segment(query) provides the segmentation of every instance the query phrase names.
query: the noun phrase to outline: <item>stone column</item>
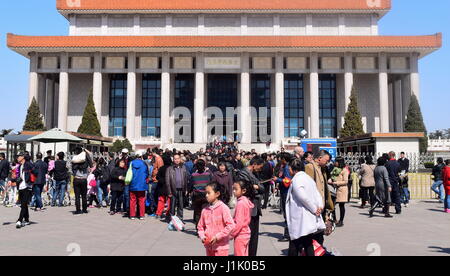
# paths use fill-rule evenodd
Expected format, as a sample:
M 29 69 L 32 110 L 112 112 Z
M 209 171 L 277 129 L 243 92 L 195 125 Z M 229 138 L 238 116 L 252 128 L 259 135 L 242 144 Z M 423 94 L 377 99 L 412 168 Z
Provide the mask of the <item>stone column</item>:
M 41 74 L 42 75 L 38 75 L 38 96 L 36 99 L 39 106 L 40 113 L 44 116 L 44 123 L 45 121 L 45 117 L 46 97 L 46 91 L 47 81 L 45 75 Z
M 410 71 L 411 69 L 410 78 L 411 85 L 410 83 L 411 91 L 411 95 L 415 95 L 420 104 L 420 81 L 418 68 L 418 64 L 419 54 L 417 53 L 413 53 L 410 57 Z
M 319 101 L 319 85 L 318 62 L 318 53 L 312 53 L 310 59 L 310 79 L 309 77 L 310 85 L 310 93 L 309 97 L 310 101 L 310 117 L 311 117 L 309 138 L 320 138 L 320 124 Z
M 94 57 L 94 64 L 93 85 L 93 97 L 95 108 L 99 122 L 101 122 L 102 106 L 102 98 L 103 90 L 102 86 L 103 84 L 103 78 L 101 70 L 102 70 L 102 58 L 101 53 L 97 52 Z M 103 133 L 103 129 L 101 132 Z
M 68 56 L 67 53 L 61 53 L 61 67 L 59 81 L 59 94 L 58 117 L 58 128 L 64 131 L 67 131 L 68 108 L 69 88 L 68 60 Z
M 240 106 L 240 115 L 239 122 L 241 134 L 240 135 L 242 144 L 251 144 L 252 136 L 252 121 L 250 109 L 250 83 L 249 60 L 249 53 L 243 53 L 241 57 L 242 67 L 241 73 Z
M 37 70 L 38 70 L 38 58 L 37 54 L 33 52 L 33 53 L 30 54 L 30 62 L 29 83 L 29 89 L 28 100 L 28 104 L 27 108 L 29 107 L 34 97 L 37 101 L 38 97 L 39 81 Z
M 388 83 L 387 62 L 387 58 L 385 53 L 381 53 L 379 56 L 379 91 L 380 113 L 380 133 L 389 133 L 389 104 Z
M 136 108 L 136 53 L 130 52 L 128 55 L 128 64 L 127 87 L 127 109 L 126 132 L 126 137 L 130 140 L 134 140 L 136 136 L 135 135 Z
M 49 79 L 48 82 L 47 92 L 45 113 L 46 125 L 47 128 L 53 128 L 54 124 L 54 111 L 53 113 L 54 107 L 55 85 L 55 83 L 53 79 Z
M 281 53 L 277 53 L 276 58 L 275 88 L 275 99 L 272 114 L 275 116 L 272 116 L 272 143 L 279 145 L 281 145 L 282 140 L 284 137 L 284 71 L 283 73 L 284 66 L 283 57 Z
M 194 143 L 199 144 L 206 144 L 206 134 L 205 111 L 205 85 L 204 62 L 204 53 L 197 53 L 196 58 L 196 63 L 195 86 L 194 111 L 194 115 L 193 113 L 191 119 L 194 120 Z
M 353 86 L 354 81 L 353 72 L 353 61 L 352 54 L 350 53 L 346 53 L 345 56 L 345 73 L 344 75 L 345 91 L 344 95 L 345 99 L 345 110 L 344 115 L 346 111 L 347 112 L 349 104 L 350 104 L 350 98 Z
M 394 95 L 394 108 L 395 132 L 402 132 L 403 130 L 403 116 L 402 95 L 402 83 L 401 79 L 399 79 L 395 81 L 394 86 L 394 91 L 393 89 Z
M 170 116 L 170 57 L 169 53 L 165 52 L 162 57 L 162 65 L 161 88 L 161 139 L 162 145 L 168 144 L 170 138 L 169 132 L 170 128 L 168 120 Z

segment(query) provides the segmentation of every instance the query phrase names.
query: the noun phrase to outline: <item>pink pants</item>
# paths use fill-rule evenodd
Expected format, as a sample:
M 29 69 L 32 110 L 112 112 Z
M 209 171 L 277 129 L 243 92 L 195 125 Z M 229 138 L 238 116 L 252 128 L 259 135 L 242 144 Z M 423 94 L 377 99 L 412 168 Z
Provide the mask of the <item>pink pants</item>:
M 220 250 L 208 249 L 207 247 L 206 252 L 207 256 L 223 256 L 225 257 L 229 255 L 229 251 L 228 249 L 226 250 Z
M 234 243 L 234 256 L 248 256 L 248 251 L 250 238 L 248 237 L 239 237 L 239 236 L 235 238 Z
M 139 217 L 145 217 L 145 191 L 130 191 L 130 217 L 136 217 L 136 211 L 137 203 L 139 206 Z

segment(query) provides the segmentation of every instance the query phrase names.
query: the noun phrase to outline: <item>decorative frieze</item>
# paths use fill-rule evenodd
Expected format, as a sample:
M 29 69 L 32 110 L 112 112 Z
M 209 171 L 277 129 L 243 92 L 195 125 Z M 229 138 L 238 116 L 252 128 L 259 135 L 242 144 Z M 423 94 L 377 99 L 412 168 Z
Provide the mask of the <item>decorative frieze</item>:
M 376 69 L 376 61 L 375 57 L 356 57 L 356 69 L 365 70 L 371 70 Z
M 336 70 L 342 69 L 341 60 L 341 58 L 339 57 L 322 57 L 321 60 L 321 69 Z
M 106 57 L 105 68 L 108 69 L 125 69 L 125 57 Z
M 91 64 L 91 57 L 72 57 L 71 60 L 71 68 L 74 69 L 91 69 L 92 65 Z
M 206 57 L 205 60 L 205 69 L 240 69 L 241 67 L 241 58 L 239 57 Z
M 288 57 L 286 61 L 287 61 L 287 65 L 286 63 L 287 69 L 298 69 L 302 70 L 307 69 L 307 58 L 305 57 Z
M 42 57 L 41 62 L 41 69 L 58 69 L 58 57 Z
M 253 64 L 253 69 L 273 69 L 272 57 L 254 57 L 252 58 Z
M 158 57 L 140 57 L 139 60 L 139 69 L 158 69 L 159 67 L 159 62 Z
M 173 60 L 173 68 L 176 69 L 192 69 L 193 67 L 193 57 L 174 57 Z
M 405 57 L 392 57 L 389 59 L 390 69 L 393 70 L 401 70 L 408 69 L 407 58 Z

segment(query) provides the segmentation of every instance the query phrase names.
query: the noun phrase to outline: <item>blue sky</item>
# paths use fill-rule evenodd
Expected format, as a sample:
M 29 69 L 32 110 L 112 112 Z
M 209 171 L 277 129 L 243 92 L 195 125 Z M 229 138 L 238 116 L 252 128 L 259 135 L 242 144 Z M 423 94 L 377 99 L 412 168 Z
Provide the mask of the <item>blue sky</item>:
M 421 77 L 421 104 L 423 113 L 428 131 L 432 131 L 437 129 L 450 128 L 450 121 L 447 117 L 450 101 L 450 87 L 448 82 L 450 75 L 449 65 L 450 59 L 450 19 L 448 13 L 450 9 L 450 0 L 435 0 L 431 1 L 417 0 L 393 0 L 393 9 L 380 22 L 380 35 L 425 35 L 443 32 L 443 47 L 438 51 L 422 59 L 419 66 Z M 56 0 L 21 0 L 19 1 L 10 1 L 2 7 L 3 12 L 0 20 L 0 129 L 7 128 L 21 129 L 25 118 L 27 106 L 29 63 L 27 59 L 9 50 L 6 46 L 6 36 L 8 32 L 24 35 L 68 35 L 68 21 L 56 11 Z

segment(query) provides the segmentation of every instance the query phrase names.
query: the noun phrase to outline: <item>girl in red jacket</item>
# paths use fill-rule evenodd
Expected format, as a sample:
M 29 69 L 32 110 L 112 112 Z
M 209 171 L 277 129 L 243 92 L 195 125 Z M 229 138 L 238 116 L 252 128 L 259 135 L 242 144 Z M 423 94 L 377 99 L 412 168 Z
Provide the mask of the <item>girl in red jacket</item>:
M 201 217 L 198 224 L 198 234 L 206 249 L 207 256 L 228 256 L 230 235 L 235 226 L 230 210 L 224 202 L 228 202 L 227 195 L 224 186 L 214 182 L 206 185 L 206 198 L 209 204 L 207 207 L 202 210 Z
M 446 165 L 443 169 L 442 171 L 442 175 L 443 183 L 445 191 L 445 195 L 444 205 L 445 211 L 446 213 L 450 213 L 450 160 L 446 160 Z
M 237 199 L 237 203 L 235 211 L 234 220 L 236 226 L 231 234 L 231 237 L 234 238 L 234 256 L 248 256 L 248 251 L 251 231 L 249 226 L 251 219 L 251 211 L 254 207 L 254 204 L 252 202 L 254 195 L 252 187 L 248 182 L 239 181 L 234 183 L 233 190 L 234 194 Z

